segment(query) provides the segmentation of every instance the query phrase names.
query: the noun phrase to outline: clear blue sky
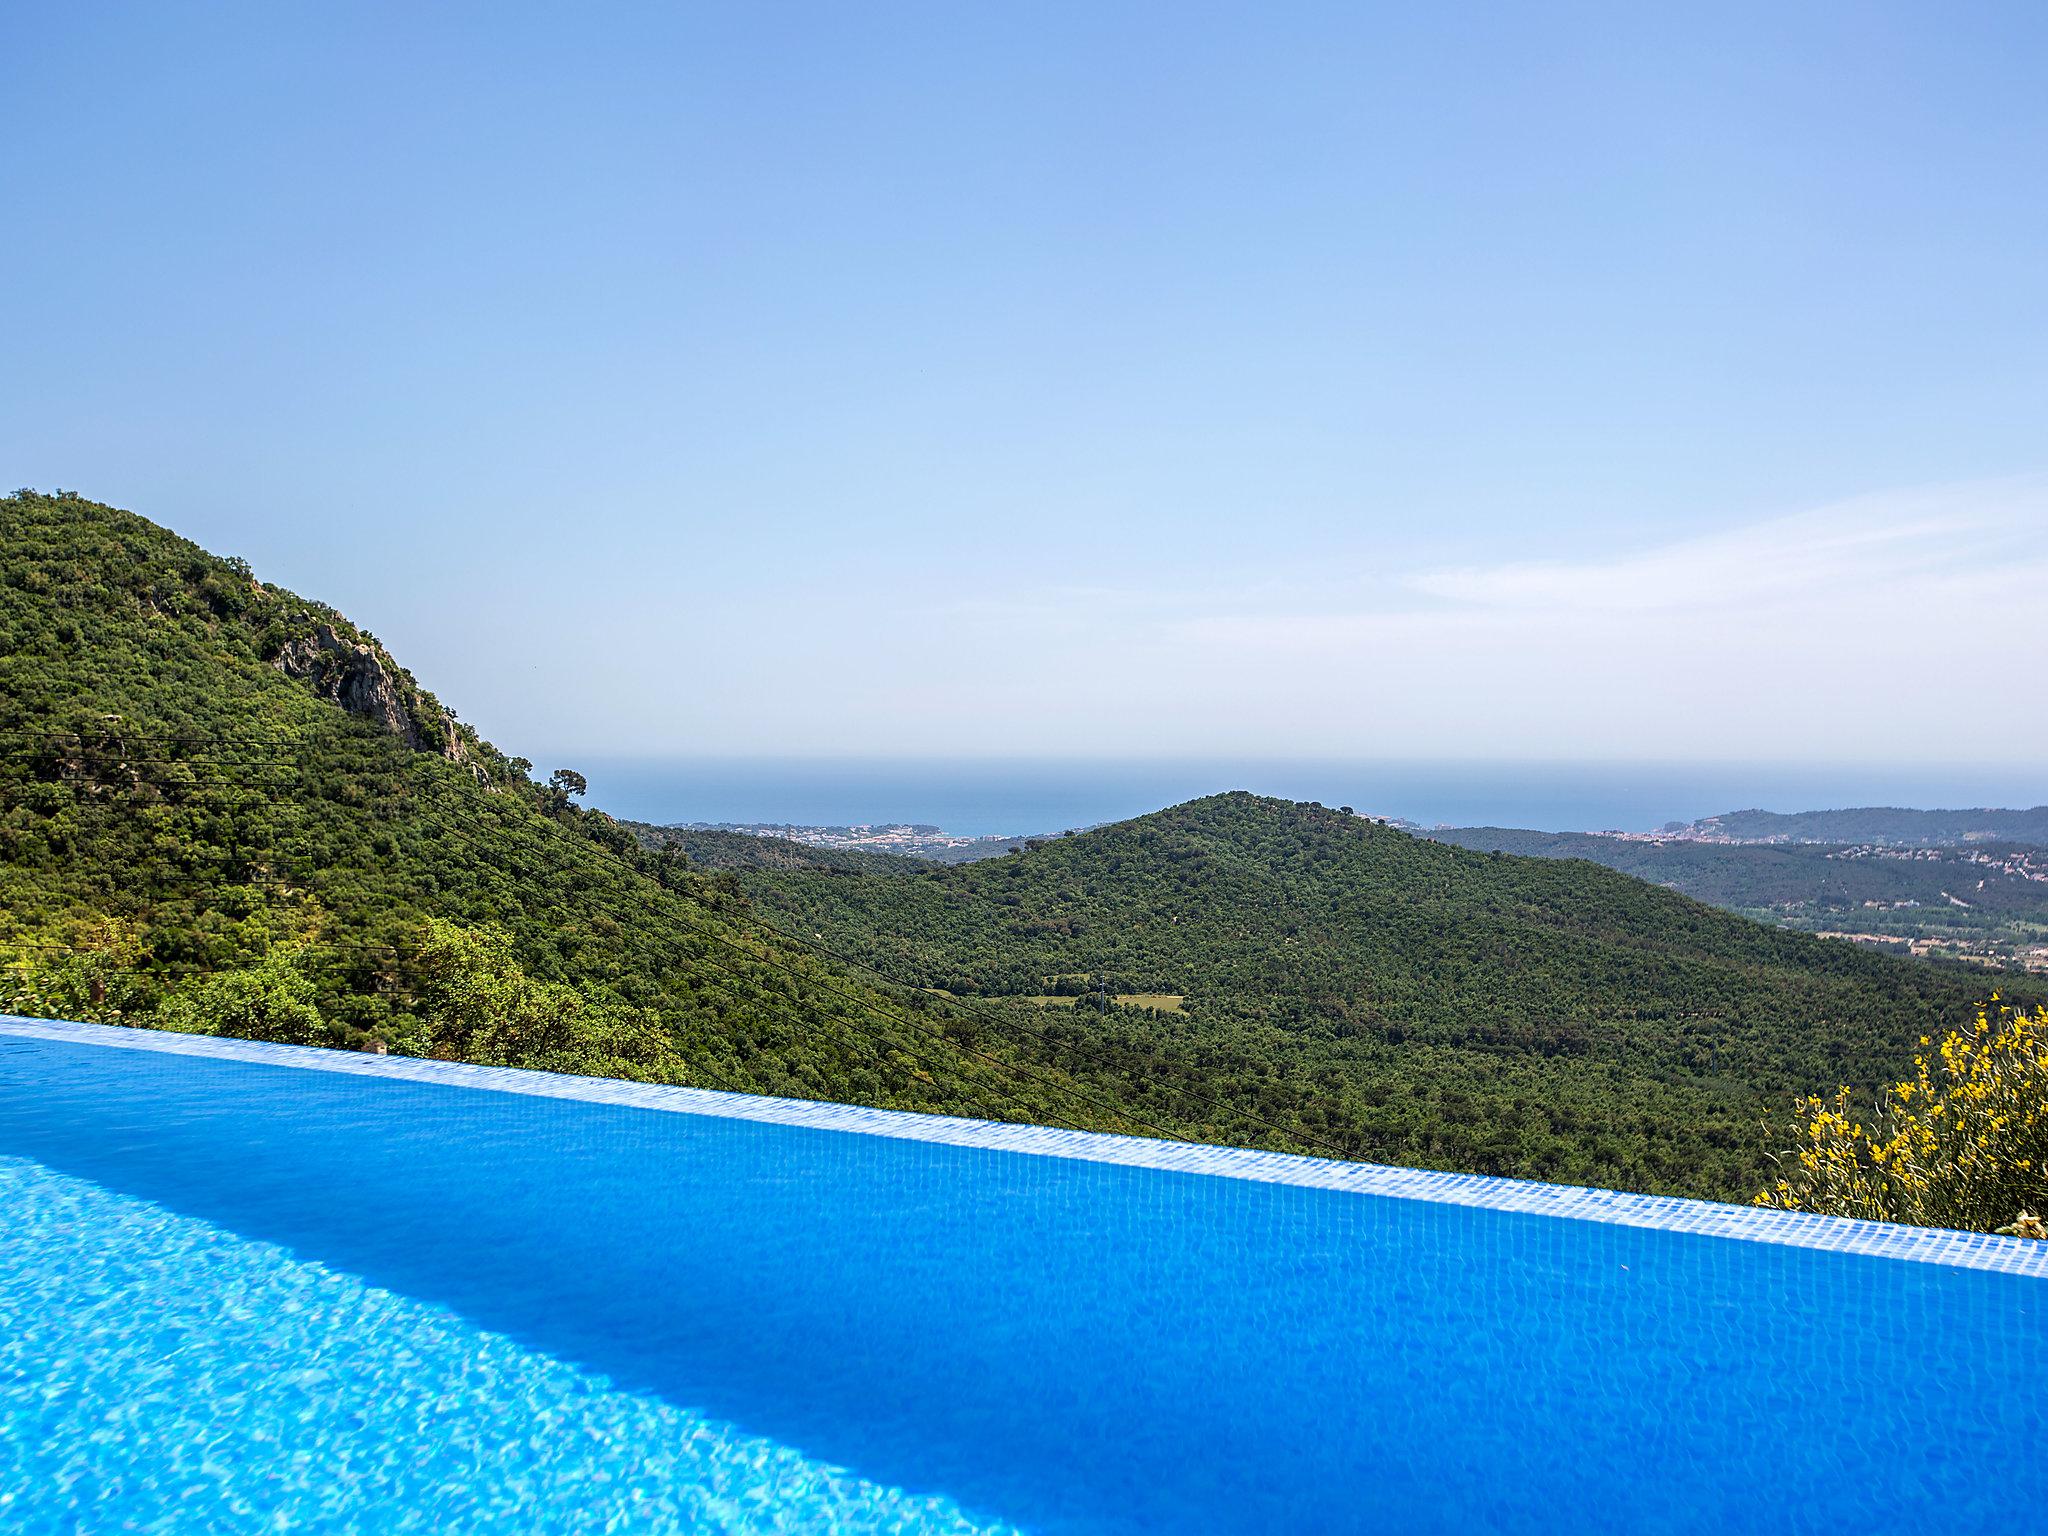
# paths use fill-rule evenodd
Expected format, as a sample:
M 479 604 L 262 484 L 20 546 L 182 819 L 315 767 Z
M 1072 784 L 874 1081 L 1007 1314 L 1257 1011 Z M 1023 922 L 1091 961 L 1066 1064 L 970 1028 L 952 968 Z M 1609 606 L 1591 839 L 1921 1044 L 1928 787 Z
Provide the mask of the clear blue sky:
M 0 474 L 128 505 L 359 618 L 494 739 L 534 757 L 566 753 L 947 751 L 1931 760 L 2047 750 L 2048 544 L 2048 5 L 2015 4 L 1076 5 L 11 6 L 0 29 L 7 237 L 0 244 Z

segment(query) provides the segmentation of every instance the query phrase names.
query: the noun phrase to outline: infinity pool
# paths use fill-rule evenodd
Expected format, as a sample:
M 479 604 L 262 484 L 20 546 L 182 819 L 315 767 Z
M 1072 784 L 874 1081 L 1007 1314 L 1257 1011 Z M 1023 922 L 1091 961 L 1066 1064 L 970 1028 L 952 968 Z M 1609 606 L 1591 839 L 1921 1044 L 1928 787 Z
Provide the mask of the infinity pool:
M 0 1022 L 0 1530 L 1131 1532 L 2040 1531 L 2048 1372 L 2048 1247 L 1707 1206 L 858 1110 L 15 1020 Z

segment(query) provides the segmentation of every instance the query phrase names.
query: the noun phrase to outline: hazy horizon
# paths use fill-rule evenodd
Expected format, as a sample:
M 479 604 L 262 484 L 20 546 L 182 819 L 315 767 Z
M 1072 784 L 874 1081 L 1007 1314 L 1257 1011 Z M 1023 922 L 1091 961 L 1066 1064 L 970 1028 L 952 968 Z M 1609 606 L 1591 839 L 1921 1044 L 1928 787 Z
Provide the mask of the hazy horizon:
M 359 621 L 487 736 L 617 753 L 1202 755 L 1836 761 L 2048 759 L 2048 628 L 2032 618 L 2048 579 L 2048 202 L 2037 191 L 2048 148 L 2048 10 L 2038 6 L 1349 6 L 747 6 L 142 5 L 15 8 L 0 57 L 15 141 L 0 182 L 29 223 L 0 253 L 15 368 L 0 378 L 0 473 L 129 507 Z
M 1433 825 L 1502 825 L 1553 831 L 1651 830 L 1666 823 L 1739 810 L 1804 811 L 1890 804 L 1925 809 L 2030 808 L 2043 800 L 2029 774 L 1962 765 L 1930 770 L 1863 765 L 1547 763 L 1153 759 L 614 757 L 571 752 L 537 763 L 541 774 L 563 765 L 587 774 L 591 805 L 635 821 L 818 824 L 929 823 L 956 834 L 1026 836 L 1119 820 L 1232 788 L 1326 804 Z

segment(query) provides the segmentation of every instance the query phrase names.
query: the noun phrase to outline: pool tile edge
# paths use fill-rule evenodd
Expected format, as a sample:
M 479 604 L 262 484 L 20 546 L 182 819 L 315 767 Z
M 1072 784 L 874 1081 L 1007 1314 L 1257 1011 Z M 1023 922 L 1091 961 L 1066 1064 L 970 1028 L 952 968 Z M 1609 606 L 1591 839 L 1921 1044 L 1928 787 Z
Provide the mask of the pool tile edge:
M 2048 1242 L 1891 1224 L 1508 1178 L 1344 1162 L 1299 1155 L 658 1084 L 282 1045 L 141 1029 L 0 1015 L 0 1036 L 143 1050 L 856 1133 L 1274 1183 L 1689 1233 L 2048 1278 Z

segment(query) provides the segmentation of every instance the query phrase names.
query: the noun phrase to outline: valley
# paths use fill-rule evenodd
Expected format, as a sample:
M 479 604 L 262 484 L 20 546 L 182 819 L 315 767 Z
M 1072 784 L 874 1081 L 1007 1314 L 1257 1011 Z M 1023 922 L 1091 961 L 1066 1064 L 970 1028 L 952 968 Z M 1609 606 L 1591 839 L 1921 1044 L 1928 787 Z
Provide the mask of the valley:
M 1229 791 L 964 863 L 843 845 L 626 823 L 581 804 L 584 776 L 502 753 L 426 690 L 368 630 L 132 514 L 72 495 L 0 498 L 0 1007 L 11 1012 L 1159 1135 L 1440 1168 L 1744 1199 L 1766 1177 L 1771 1123 L 1798 1094 L 1896 1077 L 1921 1036 L 1968 1021 L 1991 981 L 1980 973 L 1764 925 L 1669 888 L 1682 872 L 1708 900 L 1801 901 L 1821 865 L 1858 904 L 1982 880 L 1985 908 L 2018 913 L 2035 857 L 1972 845 L 1975 862 L 1617 842 L 1636 868 L 1600 868 L 1583 845 L 1502 832 L 1471 848 L 1317 804 Z M 2048 988 L 2012 975 L 1996 984 L 2021 999 Z
M 1741 843 L 1700 839 L 1549 833 L 1499 828 L 1447 828 L 1428 831 L 1427 837 L 1461 847 L 1533 857 L 1583 860 L 1648 880 L 1750 917 L 1806 933 L 1850 940 L 1904 955 L 1965 963 L 1987 969 L 2048 972 L 2048 844 L 1978 841 L 1917 845 L 1893 841 L 1840 844 L 1785 842 Z

